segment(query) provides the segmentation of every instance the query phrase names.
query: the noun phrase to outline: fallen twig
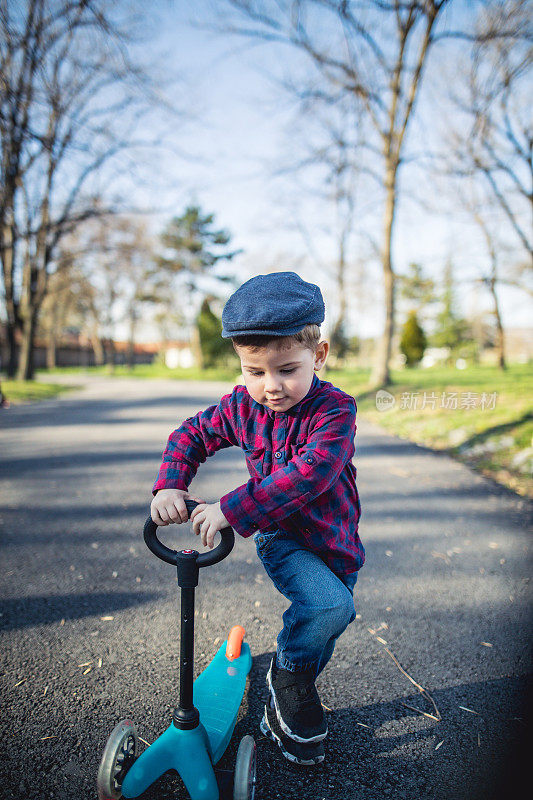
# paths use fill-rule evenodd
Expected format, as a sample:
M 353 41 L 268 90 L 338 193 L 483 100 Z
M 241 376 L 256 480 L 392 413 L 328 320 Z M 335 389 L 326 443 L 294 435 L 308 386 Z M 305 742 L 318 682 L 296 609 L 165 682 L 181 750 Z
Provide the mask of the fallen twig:
M 401 705 L 420 714 L 432 719 L 439 721 L 440 718 L 434 715 L 417 708 L 403 702 L 401 702 Z
M 427 690 L 414 680 L 401 665 L 398 660 L 390 650 L 385 646 L 384 649 L 394 662 L 398 668 L 419 691 L 431 704 L 435 711 L 435 717 L 438 722 L 442 719 L 440 712 L 435 702 Z
M 479 715 L 479 712 L 477 712 L 471 709 L 460 705 L 459 707 L 460 709 L 476 715 Z

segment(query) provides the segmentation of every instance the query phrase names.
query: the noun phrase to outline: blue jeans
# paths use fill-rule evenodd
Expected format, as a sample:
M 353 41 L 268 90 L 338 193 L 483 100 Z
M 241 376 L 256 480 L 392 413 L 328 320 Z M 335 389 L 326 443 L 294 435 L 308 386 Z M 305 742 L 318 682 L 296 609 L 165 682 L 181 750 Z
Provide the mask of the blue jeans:
M 278 591 L 290 601 L 290 605 L 283 615 L 283 628 L 277 638 L 277 662 L 280 667 L 292 671 L 299 671 L 313 668 L 318 676 L 332 656 L 337 638 L 355 618 L 353 592 L 358 573 L 353 573 L 340 578 L 332 572 L 322 559 L 284 531 L 276 531 L 271 533 L 257 533 L 254 537 L 259 558 Z

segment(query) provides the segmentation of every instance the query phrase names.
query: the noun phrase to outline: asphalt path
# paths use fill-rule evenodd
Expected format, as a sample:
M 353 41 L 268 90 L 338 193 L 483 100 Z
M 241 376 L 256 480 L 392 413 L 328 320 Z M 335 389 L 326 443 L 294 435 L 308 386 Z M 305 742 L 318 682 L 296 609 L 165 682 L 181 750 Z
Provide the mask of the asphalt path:
M 206 666 L 233 624 L 244 624 L 254 661 L 235 734 L 220 766 L 231 769 L 240 736 L 251 732 L 258 745 L 258 800 L 377 800 L 382 798 L 472 800 L 510 796 L 511 781 L 524 763 L 521 749 L 528 731 L 527 688 L 531 662 L 529 504 L 450 459 L 394 437 L 360 419 L 355 456 L 363 511 L 360 532 L 368 557 L 356 587 L 357 619 L 340 639 L 334 657 L 318 681 L 318 689 L 328 712 L 329 732 L 325 764 L 312 768 L 291 766 L 257 730 L 265 695 L 264 681 L 285 603 L 261 568 L 252 539 L 238 538 L 230 558 L 202 573 L 196 600 L 196 672 Z M 96 770 L 107 738 L 118 719 L 132 717 L 143 740 L 152 742 L 170 722 L 178 691 L 178 599 L 174 569 L 159 561 L 144 547 L 141 530 L 149 508 L 150 490 L 168 434 L 179 422 L 214 401 L 230 387 L 220 384 L 90 378 L 82 390 L 59 399 L 0 411 L 1 549 L 1 733 L 0 798 L 27 800 L 94 799 Z M 210 502 L 248 479 L 242 454 L 234 448 L 219 453 L 200 468 L 191 489 Z M 168 773 L 142 799 L 187 798 L 179 779 Z M 164 530 L 165 541 L 173 546 L 194 542 L 187 525 Z

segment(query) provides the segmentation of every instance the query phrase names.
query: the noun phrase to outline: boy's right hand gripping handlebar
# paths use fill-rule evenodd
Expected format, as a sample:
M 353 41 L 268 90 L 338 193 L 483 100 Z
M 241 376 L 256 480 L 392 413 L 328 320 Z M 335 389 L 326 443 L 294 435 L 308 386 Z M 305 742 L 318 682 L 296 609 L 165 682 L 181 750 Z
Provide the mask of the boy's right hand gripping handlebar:
M 145 523 L 143 533 L 145 542 L 149 549 L 160 559 L 177 567 L 179 557 L 178 552 L 164 545 L 158 538 L 156 534 L 157 526 L 149 516 Z M 233 548 L 235 539 L 233 529 L 229 526 L 220 531 L 221 536 L 221 540 L 217 547 L 212 551 L 200 554 L 196 553 L 196 563 L 198 567 L 203 567 L 212 565 L 222 560 L 230 553 Z M 199 503 L 189 499 L 185 499 L 185 502 L 189 516 Z M 197 552 L 193 550 L 188 550 L 187 553 L 192 555 Z

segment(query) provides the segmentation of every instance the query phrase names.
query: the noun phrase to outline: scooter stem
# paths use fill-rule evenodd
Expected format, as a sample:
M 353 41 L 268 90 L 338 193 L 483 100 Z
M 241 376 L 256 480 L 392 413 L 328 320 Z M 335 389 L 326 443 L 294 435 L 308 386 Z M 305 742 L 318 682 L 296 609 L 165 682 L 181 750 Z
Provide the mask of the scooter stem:
M 199 713 L 193 703 L 193 692 L 194 636 L 194 618 L 195 588 L 181 588 L 181 633 L 180 656 L 180 681 L 179 704 L 175 710 L 173 716 L 174 725 L 180 729 L 187 730 L 197 727 L 199 723 Z
M 198 552 L 194 550 L 185 550 L 176 553 L 177 574 L 178 582 L 181 592 L 180 676 L 180 683 L 179 704 L 174 712 L 173 719 L 175 725 L 182 730 L 187 730 L 197 727 L 199 723 L 199 711 L 194 707 L 193 694 L 194 636 L 194 623 L 195 589 L 198 584 L 198 577 L 199 571 L 197 563 Z
M 173 550 L 165 546 L 157 537 L 157 526 L 149 516 L 145 524 L 143 533 L 145 541 L 150 550 L 160 559 L 177 567 L 178 584 L 181 589 L 181 633 L 180 656 L 180 687 L 179 706 L 174 710 L 173 721 L 175 726 L 183 730 L 189 730 L 198 727 L 200 720 L 198 711 L 193 704 L 194 612 L 195 589 L 198 584 L 199 569 L 219 562 L 230 553 L 234 545 L 234 533 L 230 526 L 221 530 L 221 541 L 213 551 L 201 554 L 193 549 Z M 198 502 L 186 499 L 185 503 L 189 514 L 196 508 Z

